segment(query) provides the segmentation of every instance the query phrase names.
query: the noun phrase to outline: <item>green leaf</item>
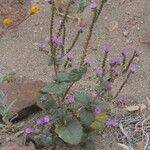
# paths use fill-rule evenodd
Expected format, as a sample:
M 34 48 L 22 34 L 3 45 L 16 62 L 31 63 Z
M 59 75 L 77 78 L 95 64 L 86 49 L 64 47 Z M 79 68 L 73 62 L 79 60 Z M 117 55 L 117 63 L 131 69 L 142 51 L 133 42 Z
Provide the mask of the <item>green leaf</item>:
M 91 122 L 94 122 L 95 118 L 95 113 L 92 112 L 92 111 L 85 108 L 82 108 L 80 111 L 80 112 L 79 116 L 81 121 L 84 125 L 89 126 L 93 123 Z
M 55 59 L 57 58 L 53 59 L 55 58 L 53 58 L 50 58 L 48 65 L 49 66 L 50 66 L 54 65 L 55 62 L 55 65 L 61 65 L 65 62 L 60 58 Z
M 69 74 L 68 77 L 70 81 L 79 81 L 86 72 L 88 70 L 85 68 L 79 68 L 77 69 L 72 69 Z
M 52 119 L 54 122 L 59 120 L 65 117 L 66 115 L 65 111 L 61 108 L 59 108 L 55 110 L 53 116 L 52 114 Z
M 68 87 L 68 83 L 62 82 L 60 83 L 48 83 L 42 90 L 42 91 L 50 94 L 59 95 L 57 96 L 63 95 L 66 91 Z
M 70 82 L 69 75 L 69 73 L 64 72 L 60 72 L 57 74 L 57 78 L 58 82 Z
M 80 0 L 79 3 L 78 11 L 77 11 L 80 15 L 82 13 L 87 5 L 87 0 Z
M 52 143 L 52 135 L 50 132 L 49 135 L 41 134 L 38 135 L 34 137 L 34 139 L 37 144 L 37 145 L 47 147 L 51 145 Z
M 105 91 L 106 89 L 106 88 L 101 86 L 97 86 L 95 90 L 97 94 L 99 94 Z
M 103 112 L 109 112 L 110 111 L 110 107 L 108 103 L 106 101 L 98 100 L 97 99 L 97 104 L 100 105 L 100 109 L 101 108 Z
M 85 150 L 96 150 L 96 146 L 94 141 L 87 141 L 85 144 Z
M 68 121 L 66 124 L 67 125 L 61 126 L 58 127 L 58 129 L 57 127 L 55 131 L 61 139 L 62 139 L 67 143 L 71 144 L 72 145 L 78 145 L 81 141 L 82 136 L 83 134 L 83 130 L 81 125 L 78 120 L 75 119 L 75 120 Z
M 76 93 L 75 96 L 76 99 L 81 103 L 86 106 L 88 106 L 89 105 L 92 98 L 90 97 L 85 93 Z
M 5 95 L 3 91 L 0 90 L 0 104 L 3 103 L 4 103 L 4 99 Z
M 56 101 L 50 96 L 48 96 L 48 98 L 46 102 L 45 103 L 45 108 L 47 112 L 51 112 L 56 109 L 58 108 L 57 105 Z

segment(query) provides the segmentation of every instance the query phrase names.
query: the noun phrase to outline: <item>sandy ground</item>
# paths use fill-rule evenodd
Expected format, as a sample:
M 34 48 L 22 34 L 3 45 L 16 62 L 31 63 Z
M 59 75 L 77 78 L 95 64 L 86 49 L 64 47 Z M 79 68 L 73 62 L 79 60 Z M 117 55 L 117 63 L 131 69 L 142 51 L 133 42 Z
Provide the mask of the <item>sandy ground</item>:
M 150 65 L 149 61 L 150 55 L 150 46 L 148 42 L 144 43 L 139 42 L 139 39 L 144 38 L 150 37 L 150 0 L 109 0 L 105 6 L 101 15 L 98 21 L 94 30 L 94 34 L 90 43 L 90 46 L 97 50 L 96 52 L 89 49 L 89 56 L 91 56 L 93 60 L 93 67 L 96 63 L 95 60 L 102 58 L 103 54 L 101 48 L 104 45 L 110 45 L 113 47 L 113 51 L 111 53 L 111 57 L 118 56 L 123 49 L 129 49 L 131 55 L 133 49 L 139 49 L 141 52 L 141 56 L 134 62 L 139 65 L 137 65 L 137 72 L 134 76 L 133 75 L 123 91 L 122 90 L 122 95 L 126 96 L 129 103 L 144 103 L 146 100 L 146 96 L 150 96 L 149 92 L 150 90 Z M 15 32 L 6 34 L 0 41 L 0 73 L 4 74 L 12 71 L 16 72 L 18 76 L 25 76 L 31 79 L 37 80 L 49 81 L 52 76 L 52 71 L 48 65 L 48 57 L 44 54 L 39 51 L 37 46 L 39 41 L 48 41 L 49 37 L 49 29 L 50 7 L 48 4 L 39 2 L 34 0 L 32 3 L 40 6 L 40 13 L 36 15 L 31 17 L 20 25 Z M 88 78 L 93 76 L 93 69 L 90 69 L 89 73 L 86 78 L 82 80 L 76 88 L 80 87 L 80 88 L 89 90 L 95 85 L 92 80 Z M 76 58 L 82 49 L 82 42 L 84 42 L 84 33 L 80 38 L 80 40 L 74 49 L 74 53 Z M 75 33 L 74 24 L 69 22 L 67 36 Z M 90 21 L 90 13 L 88 9 L 83 15 L 88 25 Z M 103 148 L 103 142 L 98 139 L 102 148 L 98 149 L 105 149 L 105 145 Z M 117 150 L 111 146 L 106 146 L 109 147 L 105 150 Z M 67 43 L 74 38 L 73 36 L 67 39 Z M 59 20 L 57 18 L 56 27 L 59 23 Z M 119 83 L 123 82 L 119 79 Z M 150 38 L 148 40 L 150 43 Z M 114 30 L 112 29 L 114 26 Z

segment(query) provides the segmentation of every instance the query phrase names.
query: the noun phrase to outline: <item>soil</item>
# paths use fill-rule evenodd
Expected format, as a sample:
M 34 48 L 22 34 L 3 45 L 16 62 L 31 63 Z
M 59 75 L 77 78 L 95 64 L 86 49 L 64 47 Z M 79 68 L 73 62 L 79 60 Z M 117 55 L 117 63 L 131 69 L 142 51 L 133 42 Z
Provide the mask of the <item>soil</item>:
M 143 103 L 147 105 L 147 109 L 149 110 L 148 100 L 150 96 L 149 92 L 150 90 L 150 65 L 149 61 L 150 55 L 150 12 L 150 0 L 108 0 L 108 1 L 103 10 L 94 29 L 94 33 L 88 49 L 88 56 L 92 57 L 93 63 L 86 77 L 72 88 L 72 91 L 80 89 L 81 90 L 85 90 L 92 94 L 95 86 L 95 79 L 93 79 L 95 70 L 98 63 L 96 60 L 100 60 L 102 62 L 103 53 L 101 47 L 105 45 L 110 45 L 114 48 L 111 52 L 110 57 L 118 57 L 123 49 L 129 49 L 130 54 L 129 57 L 134 49 L 139 49 L 141 53 L 140 57 L 136 59 L 135 64 L 137 67 L 137 72 L 130 79 L 124 90 L 120 93 L 127 98 L 127 105 L 139 104 Z M 0 31 L 5 31 L 5 33 L 0 39 L 0 73 L 4 74 L 10 72 L 16 72 L 19 77 L 25 76 L 26 78 L 34 80 L 40 80 L 47 82 L 51 80 L 53 75 L 52 69 L 47 65 L 49 60 L 47 56 L 38 50 L 38 45 L 39 41 L 43 41 L 48 42 L 49 38 L 49 21 L 51 9 L 50 5 L 41 0 L 31 0 L 31 5 L 39 6 L 40 10 L 40 13 L 31 17 L 24 21 L 23 20 L 26 16 L 30 4 L 29 0 L 24 1 L 14 0 L 0 0 L 0 6 L 7 8 L 10 3 L 10 11 L 6 11 L 5 15 L 10 14 L 16 22 L 11 30 L 12 32 L 7 32 L 2 27 L 2 20 L 4 15 L 0 14 Z M 117 142 L 123 142 L 124 144 L 128 144 L 124 136 L 120 133 L 119 129 L 106 131 L 102 136 L 97 136 L 96 143 L 97 141 L 97 149 L 102 150 L 123 150 L 117 146 Z M 15 136 L 16 132 L 20 132 L 26 127 L 31 125 L 34 123 L 35 119 L 42 115 L 42 113 L 32 115 L 26 119 L 16 124 L 17 127 L 17 131 L 8 133 L 0 131 L 0 144 L 5 145 L 11 142 L 15 142 L 22 145 L 23 136 L 19 137 Z M 137 117 L 137 121 L 142 122 L 146 116 L 150 115 L 150 112 L 141 112 L 130 114 L 124 112 L 122 108 L 113 109 L 113 113 L 117 115 L 120 119 L 128 132 L 132 135 L 135 124 L 127 124 L 127 119 L 129 123 Z M 67 24 L 67 35 L 66 44 L 68 47 L 70 43 L 75 35 L 76 22 L 72 21 Z M 82 45 L 85 40 L 84 33 L 83 33 L 74 49 L 74 64 L 77 65 L 78 57 L 82 50 Z M 87 8 L 83 14 L 85 25 L 84 31 L 86 31 L 91 20 L 91 10 Z M 137 134 L 138 140 L 134 137 L 133 141 L 134 149 L 142 150 L 138 148 L 138 144 L 141 140 L 141 131 L 139 136 Z M 117 90 L 118 86 L 122 83 L 124 78 L 120 78 L 115 85 L 114 92 Z M 61 17 L 57 16 L 56 21 L 55 30 L 58 27 Z M 74 10 L 71 14 L 69 15 L 74 15 Z M 21 11 L 17 10 L 21 8 Z

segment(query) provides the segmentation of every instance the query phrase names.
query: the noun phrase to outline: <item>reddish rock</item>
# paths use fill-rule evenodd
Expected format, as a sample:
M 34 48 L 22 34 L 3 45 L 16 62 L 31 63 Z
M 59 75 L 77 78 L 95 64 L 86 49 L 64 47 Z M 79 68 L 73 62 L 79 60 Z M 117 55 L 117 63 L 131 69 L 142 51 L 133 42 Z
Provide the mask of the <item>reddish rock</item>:
M 41 81 L 29 81 L 31 82 L 16 83 L 14 82 L 0 85 L 0 90 L 1 90 L 5 93 L 7 98 L 6 99 L 6 103 L 8 106 L 14 101 L 15 101 L 13 105 L 10 110 L 13 113 L 19 113 L 17 114 L 21 117 L 25 117 L 28 113 L 32 113 L 38 109 L 36 105 L 35 104 L 35 97 L 37 93 L 41 90 L 44 85 L 45 84 Z

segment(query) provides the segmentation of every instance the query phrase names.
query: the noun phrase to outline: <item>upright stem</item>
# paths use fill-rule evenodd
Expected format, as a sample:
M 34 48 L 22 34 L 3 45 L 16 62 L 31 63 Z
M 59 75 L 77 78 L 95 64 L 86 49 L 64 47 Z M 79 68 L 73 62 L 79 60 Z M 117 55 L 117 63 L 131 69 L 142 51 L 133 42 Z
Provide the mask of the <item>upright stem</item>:
M 71 83 L 69 87 L 66 91 L 62 99 L 62 101 L 63 103 L 69 91 L 75 82 L 75 81 Z
M 67 53 L 70 52 L 76 43 L 80 34 L 79 31 L 76 35 L 74 40 L 73 41 L 73 42 L 70 47 L 67 51 Z
M 108 1 L 106 0 L 102 0 L 101 4 L 97 12 L 96 18 L 95 19 L 96 22 L 99 16 L 102 11 L 104 4 Z
M 63 45 L 61 49 L 61 56 L 64 56 L 65 51 L 64 53 L 64 47 L 66 35 L 66 28 L 64 24 L 63 29 Z
M 52 11 L 50 23 L 50 40 L 51 52 L 52 56 L 53 54 L 53 44 L 52 40 L 53 36 L 53 28 L 54 18 L 55 4 L 52 0 Z
M 83 55 L 81 58 L 80 66 L 82 66 L 84 62 L 85 58 L 87 54 L 87 49 L 92 35 L 94 27 L 96 15 L 97 10 L 96 9 L 92 10 L 94 11 L 94 15 L 92 21 L 92 22 L 89 28 L 89 32 L 84 46 Z
M 122 71 L 124 69 L 126 61 L 126 56 L 123 55 L 123 59 L 122 66 Z
M 58 30 L 57 36 L 58 38 L 61 34 L 62 29 L 64 25 L 67 18 L 67 17 L 71 3 L 71 1 L 69 0 L 67 8 L 63 19 Z
M 123 71 L 123 73 L 126 73 L 128 70 L 133 61 L 135 56 L 133 55 L 129 62 L 127 66 Z
M 131 72 L 128 73 L 130 74 L 128 74 L 126 79 L 122 84 L 118 91 L 115 95 L 114 98 L 117 98 L 119 94 L 123 88 L 124 86 L 127 82 L 131 74 Z
M 105 74 L 105 67 L 108 54 L 108 52 L 105 52 L 104 57 L 102 64 L 102 80 Z

